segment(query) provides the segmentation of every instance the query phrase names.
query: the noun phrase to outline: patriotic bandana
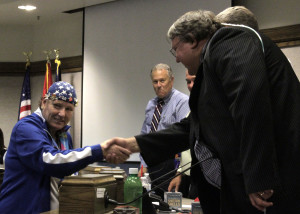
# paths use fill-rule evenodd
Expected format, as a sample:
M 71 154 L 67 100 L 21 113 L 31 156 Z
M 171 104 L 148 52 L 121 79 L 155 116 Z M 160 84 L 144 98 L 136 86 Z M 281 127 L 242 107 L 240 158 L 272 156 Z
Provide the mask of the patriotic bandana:
M 45 99 L 54 100 L 61 100 L 72 104 L 76 107 L 78 102 L 75 90 L 73 86 L 67 82 L 60 81 L 58 82 L 54 82 L 50 87 L 45 95 Z

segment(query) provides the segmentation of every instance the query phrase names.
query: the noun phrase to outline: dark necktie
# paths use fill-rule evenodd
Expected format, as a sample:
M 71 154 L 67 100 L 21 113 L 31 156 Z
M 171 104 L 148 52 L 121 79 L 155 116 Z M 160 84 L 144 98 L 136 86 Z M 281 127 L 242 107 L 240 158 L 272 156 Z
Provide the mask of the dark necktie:
M 151 124 L 150 132 L 156 132 L 157 130 L 158 125 L 161 117 L 162 109 L 163 104 L 164 106 L 164 101 L 162 99 L 158 99 L 153 116 Z

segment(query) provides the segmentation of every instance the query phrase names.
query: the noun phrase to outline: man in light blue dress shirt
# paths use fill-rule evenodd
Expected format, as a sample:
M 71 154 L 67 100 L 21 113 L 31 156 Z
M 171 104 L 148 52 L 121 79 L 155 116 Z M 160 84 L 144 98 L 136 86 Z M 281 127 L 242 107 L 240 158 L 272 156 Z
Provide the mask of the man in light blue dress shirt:
M 151 132 L 151 124 L 156 105 L 159 99 L 162 99 L 164 102 L 162 109 L 160 120 L 157 127 L 157 131 L 163 129 L 168 128 L 172 123 L 178 122 L 182 119 L 186 117 L 190 110 L 188 102 L 189 98 L 187 95 L 173 88 L 174 78 L 172 70 L 168 65 L 160 63 L 154 66 L 151 71 L 150 75 L 152 82 L 153 87 L 155 92 L 157 96 L 149 101 L 146 108 L 145 113 L 145 119 L 142 128 L 141 133 L 144 134 Z M 143 165 L 143 172 L 149 172 L 152 181 L 169 172 L 175 169 L 174 158 L 168 160 L 154 167 L 148 168 L 146 164 L 140 155 L 141 161 L 141 165 Z M 163 198 L 163 193 L 168 190 L 169 183 L 166 184 L 154 191 Z M 166 180 L 177 173 L 175 172 L 161 179 L 156 182 L 152 183 L 152 188 Z

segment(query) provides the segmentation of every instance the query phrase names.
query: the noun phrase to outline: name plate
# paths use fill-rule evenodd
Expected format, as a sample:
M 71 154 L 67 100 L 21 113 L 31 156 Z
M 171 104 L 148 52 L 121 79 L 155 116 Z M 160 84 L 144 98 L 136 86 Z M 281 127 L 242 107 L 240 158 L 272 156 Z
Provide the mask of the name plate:
M 173 207 L 177 209 L 182 207 L 182 193 L 180 192 L 165 192 L 164 195 L 164 201 L 169 204 L 169 206 Z

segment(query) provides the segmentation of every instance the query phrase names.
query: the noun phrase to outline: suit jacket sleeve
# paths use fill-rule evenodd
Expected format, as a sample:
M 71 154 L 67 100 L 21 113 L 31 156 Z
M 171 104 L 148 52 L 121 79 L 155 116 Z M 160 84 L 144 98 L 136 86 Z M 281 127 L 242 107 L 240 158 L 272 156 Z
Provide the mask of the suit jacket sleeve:
M 158 132 L 135 136 L 136 139 L 141 150 L 141 154 L 143 158 L 148 165 L 148 166 L 152 166 L 171 158 L 176 154 L 189 148 L 189 118 L 185 118 L 179 122 L 174 124 L 169 128 L 162 130 L 158 131 Z

